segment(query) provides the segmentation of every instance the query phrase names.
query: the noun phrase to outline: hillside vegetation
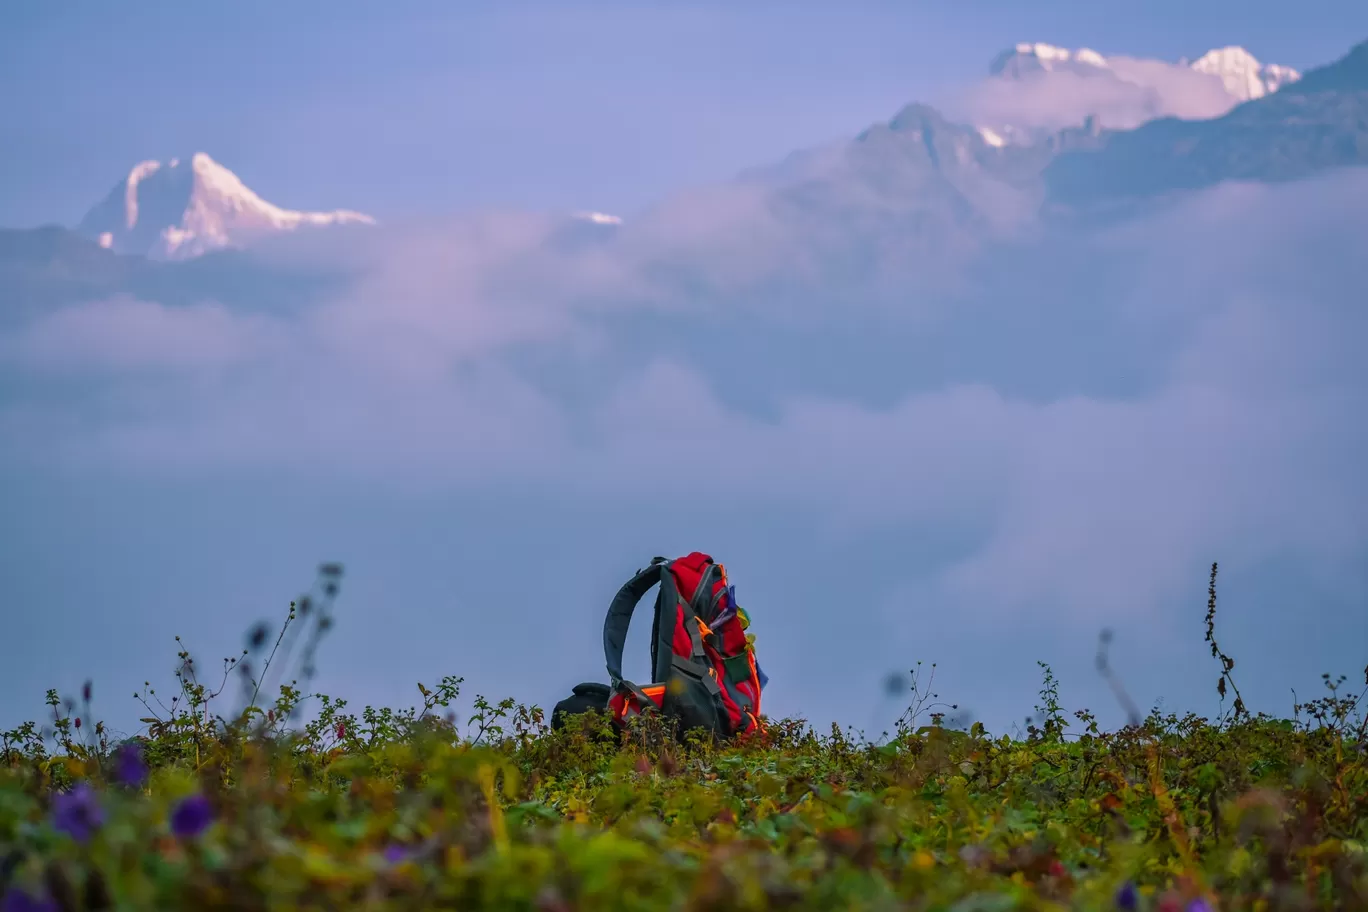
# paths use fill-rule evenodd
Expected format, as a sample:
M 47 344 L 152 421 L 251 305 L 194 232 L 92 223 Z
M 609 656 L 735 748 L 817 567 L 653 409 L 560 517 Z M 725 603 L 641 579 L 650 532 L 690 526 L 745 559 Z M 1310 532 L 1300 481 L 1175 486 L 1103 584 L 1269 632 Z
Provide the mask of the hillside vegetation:
M 91 714 L 91 687 L 74 701 L 49 692 L 50 720 L 4 732 L 0 784 L 0 906 L 6 912 L 30 909 L 1018 909 L 1368 909 L 1368 762 L 1362 689 L 1327 677 L 1324 697 L 1298 705 L 1291 720 L 1249 714 L 1240 699 L 1232 666 L 1215 639 L 1215 567 L 1207 617 L 1209 642 L 1229 710 L 1213 720 L 1153 712 L 1116 732 L 1102 731 L 1089 711 L 1065 712 L 1047 665 L 1035 720 L 1022 738 L 992 737 L 977 723 L 964 732 L 948 727 L 922 675 L 914 675 L 909 707 L 895 731 L 876 745 L 837 729 L 820 733 L 798 720 L 771 720 L 765 736 L 737 746 L 680 741 L 649 717 L 618 738 L 601 720 L 586 715 L 565 731 L 549 732 L 541 709 L 477 698 L 465 720 L 449 715 L 463 683 L 458 677 L 419 687 L 420 708 L 350 710 L 344 700 L 306 696 L 318 640 L 328 628 L 340 570 L 326 566 L 320 597 L 299 599 L 278 636 L 258 628 L 244 654 L 214 670 L 213 684 L 185 651 L 172 698 L 145 689 L 145 734 L 119 742 Z M 1110 680 L 1103 638 L 1098 667 Z

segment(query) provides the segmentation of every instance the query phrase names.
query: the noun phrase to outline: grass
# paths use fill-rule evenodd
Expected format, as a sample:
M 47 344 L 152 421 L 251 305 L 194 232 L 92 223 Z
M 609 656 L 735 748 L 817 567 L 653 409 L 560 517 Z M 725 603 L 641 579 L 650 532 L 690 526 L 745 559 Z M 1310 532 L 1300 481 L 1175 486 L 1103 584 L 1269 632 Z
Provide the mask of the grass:
M 1120 731 L 1102 731 L 1089 711 L 1065 712 L 1046 664 L 1037 721 L 1018 739 L 949 728 L 915 673 L 910 708 L 881 744 L 793 720 L 770 720 L 765 736 L 741 745 L 678 738 L 650 717 L 618 736 L 592 715 L 551 733 L 539 708 L 478 698 L 460 726 L 450 713 L 464 683 L 458 677 L 419 687 L 420 707 L 350 711 L 345 701 L 307 695 L 318 641 L 329 628 L 341 568 L 323 567 L 320 594 L 296 601 L 277 636 L 263 626 L 210 687 L 185 651 L 171 700 L 144 688 L 145 734 L 119 743 L 90 715 L 90 685 L 77 701 L 47 696 L 52 720 L 4 732 L 0 771 L 0 892 L 2 909 L 768 909 L 1368 909 L 1368 732 L 1364 696 L 1327 677 L 1325 696 L 1296 706 L 1291 720 L 1249 713 L 1238 694 L 1231 661 L 1216 642 L 1214 565 L 1206 634 L 1230 708 L 1215 719 L 1136 711 L 1107 667 L 1104 636 L 1097 663 L 1133 717 Z M 237 682 L 236 709 L 217 712 Z

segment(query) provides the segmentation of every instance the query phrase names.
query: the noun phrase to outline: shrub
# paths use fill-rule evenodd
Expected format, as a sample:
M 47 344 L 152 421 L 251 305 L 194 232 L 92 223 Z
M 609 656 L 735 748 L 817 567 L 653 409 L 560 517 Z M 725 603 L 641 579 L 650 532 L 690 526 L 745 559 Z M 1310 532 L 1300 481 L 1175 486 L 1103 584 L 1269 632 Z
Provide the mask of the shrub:
M 601 717 L 583 715 L 562 731 L 548 731 L 540 708 L 477 698 L 462 725 L 450 713 L 464 681 L 453 677 L 419 688 L 421 707 L 349 712 L 345 701 L 315 696 L 309 719 L 302 712 L 318 637 L 326 632 L 340 569 L 329 568 L 321 598 L 295 602 L 276 640 L 257 630 L 215 689 L 201 684 L 192 658 L 182 650 L 177 694 L 165 704 L 149 685 L 144 692 L 146 735 L 118 742 L 90 716 L 91 687 L 79 705 L 48 695 L 54 719 L 46 731 L 31 722 L 4 734 L 0 784 L 0 887 L 4 909 L 337 908 L 657 909 L 868 908 L 939 909 L 1368 909 L 1368 773 L 1363 696 L 1343 693 L 1344 679 L 1325 679 L 1326 697 L 1298 704 L 1290 721 L 1250 713 L 1240 700 L 1217 720 L 1155 712 L 1108 733 L 1088 711 L 1064 713 L 1052 671 L 1044 665 L 1040 721 L 1019 738 L 990 736 L 980 723 L 954 730 L 914 671 L 911 706 L 891 736 L 875 744 L 836 728 L 821 734 L 799 719 L 770 720 L 765 735 L 744 744 L 681 743 L 649 716 L 618 736 Z M 267 677 L 301 636 L 300 675 L 266 690 Z M 1225 694 L 1235 665 L 1215 645 L 1214 566 L 1207 629 Z M 214 714 L 233 674 L 242 684 L 238 710 Z M 1097 665 L 1130 704 L 1107 666 L 1105 636 Z

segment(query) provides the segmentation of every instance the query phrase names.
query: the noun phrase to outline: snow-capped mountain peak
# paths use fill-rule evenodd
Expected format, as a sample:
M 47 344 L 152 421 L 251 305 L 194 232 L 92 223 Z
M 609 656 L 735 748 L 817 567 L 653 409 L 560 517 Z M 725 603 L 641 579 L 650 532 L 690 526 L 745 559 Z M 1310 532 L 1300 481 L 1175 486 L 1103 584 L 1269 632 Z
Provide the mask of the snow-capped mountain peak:
M 1034 43 L 1024 42 L 1000 53 L 989 66 L 990 74 L 1011 78 L 1019 78 L 1031 72 L 1072 71 L 1107 68 L 1108 63 L 1105 57 L 1096 51 L 1086 48 L 1072 50 L 1044 43 Z
M 1061 129 L 1133 129 L 1152 119 L 1169 116 L 1193 121 L 1222 116 L 1238 104 L 1266 96 L 1302 77 L 1290 67 L 1262 63 L 1243 47 L 1229 46 L 1211 49 L 1195 60 L 1170 61 L 1118 54 L 1108 57 L 1090 48 L 1071 49 L 1047 43 L 1022 42 L 999 53 L 990 64 L 988 78 L 948 99 L 953 114 L 977 127 L 984 142 L 991 146 L 1026 145 L 1047 142 Z
M 1282 86 L 1300 80 L 1300 73 L 1289 67 L 1273 64 L 1265 65 L 1244 48 L 1236 45 L 1210 50 L 1188 66 L 1195 71 L 1219 77 L 1229 93 L 1242 101 L 1258 98 L 1275 91 Z
M 1064 71 L 1086 76 L 1108 74 L 1129 82 L 1135 81 L 1134 66 L 1121 66 L 1121 61 L 1136 58 L 1118 58 L 1114 61 L 1089 48 L 1071 50 L 1049 44 L 1027 42 L 1003 51 L 990 64 L 990 75 L 1008 79 L 1024 79 L 1036 74 Z M 1240 102 L 1264 96 L 1300 78 L 1300 74 L 1290 67 L 1262 63 L 1245 48 L 1233 45 L 1209 50 L 1194 62 L 1180 61 L 1176 66 L 1219 78 L 1227 93 Z
M 590 222 L 595 224 L 608 225 L 620 225 L 622 221 L 621 217 L 606 213 L 595 211 L 583 211 L 574 213 L 574 218 Z
M 348 210 L 310 212 L 285 209 L 263 200 L 230 170 L 200 151 L 187 162 L 174 158 L 164 164 L 152 159 L 136 164 L 111 192 L 87 214 L 77 229 L 117 252 L 142 254 L 163 259 L 186 259 L 217 249 L 242 246 L 254 239 L 307 226 L 375 224 L 370 216 Z

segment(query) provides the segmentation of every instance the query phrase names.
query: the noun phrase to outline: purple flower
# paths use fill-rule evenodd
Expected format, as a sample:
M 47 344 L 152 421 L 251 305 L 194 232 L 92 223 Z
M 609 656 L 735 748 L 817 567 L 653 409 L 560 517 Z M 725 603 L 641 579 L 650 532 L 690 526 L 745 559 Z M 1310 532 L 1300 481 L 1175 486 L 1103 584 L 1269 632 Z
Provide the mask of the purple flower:
M 50 899 L 34 897 L 17 887 L 10 887 L 0 899 L 0 912 L 57 912 L 58 908 L 57 904 Z
M 67 834 L 80 843 L 86 842 L 103 823 L 103 813 L 96 794 L 86 782 L 80 782 L 68 792 L 54 795 L 52 805 L 53 824 L 56 829 Z
M 213 822 L 214 814 L 212 806 L 207 798 L 201 794 L 194 794 L 182 800 L 173 810 L 170 822 L 173 833 L 180 838 L 191 838 L 199 835 Z
M 1124 912 L 1133 912 L 1138 908 L 1139 900 L 1137 888 L 1133 882 L 1128 881 L 1119 888 L 1114 897 L 1115 908 Z
M 1195 899 L 1188 905 L 1187 912 L 1213 912 L 1210 904 L 1204 898 L 1200 898 Z
M 144 760 L 141 745 L 136 742 L 127 742 L 120 746 L 115 754 L 115 778 L 120 784 L 131 787 L 139 787 L 145 782 L 148 775 L 148 768 Z
M 386 862 L 392 865 L 398 864 L 406 860 L 410 854 L 409 850 L 405 846 L 395 843 L 391 843 L 385 849 L 383 854 Z

